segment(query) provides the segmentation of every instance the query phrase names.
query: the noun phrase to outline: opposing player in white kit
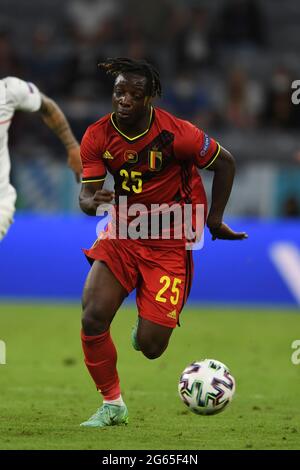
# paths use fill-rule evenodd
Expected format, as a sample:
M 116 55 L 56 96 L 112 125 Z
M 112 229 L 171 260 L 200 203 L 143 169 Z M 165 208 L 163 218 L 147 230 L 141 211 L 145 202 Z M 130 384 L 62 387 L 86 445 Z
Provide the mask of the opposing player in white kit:
M 10 183 L 9 177 L 10 173 L 10 161 L 8 147 L 8 132 L 14 113 L 19 110 L 23 111 L 32 112 L 40 111 L 40 115 L 45 123 L 58 137 L 65 147 L 68 157 L 68 165 L 75 174 L 78 182 L 80 181 L 81 169 L 80 147 L 71 130 L 68 122 L 63 112 L 55 102 L 40 92 L 34 84 L 26 82 L 16 77 L 7 77 L 0 80 L 0 240 L 5 236 L 13 220 L 13 216 L 15 211 L 16 193 L 15 189 Z

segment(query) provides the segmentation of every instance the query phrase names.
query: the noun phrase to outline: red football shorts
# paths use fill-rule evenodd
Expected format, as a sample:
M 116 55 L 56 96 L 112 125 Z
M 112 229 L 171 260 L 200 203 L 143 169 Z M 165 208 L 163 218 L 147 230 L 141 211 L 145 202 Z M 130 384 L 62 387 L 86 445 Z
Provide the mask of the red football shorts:
M 104 239 L 96 242 L 91 249 L 84 251 L 89 261 L 98 260 L 104 262 L 120 283 L 129 294 L 136 287 L 136 299 L 139 316 L 153 322 L 167 327 L 174 328 L 179 324 L 179 315 L 188 297 L 192 281 L 193 271 L 192 253 L 184 247 L 155 247 L 144 244 L 140 240 Z

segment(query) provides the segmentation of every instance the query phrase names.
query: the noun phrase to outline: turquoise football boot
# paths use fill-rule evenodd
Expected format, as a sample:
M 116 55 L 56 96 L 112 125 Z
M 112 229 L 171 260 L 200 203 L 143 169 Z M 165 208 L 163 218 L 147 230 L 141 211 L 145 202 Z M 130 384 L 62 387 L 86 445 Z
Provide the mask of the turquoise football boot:
M 97 427 L 102 428 L 107 426 L 124 425 L 128 425 L 128 411 L 126 405 L 120 406 L 104 403 L 96 412 L 95 414 L 91 416 L 88 420 L 80 424 L 80 426 L 87 427 Z

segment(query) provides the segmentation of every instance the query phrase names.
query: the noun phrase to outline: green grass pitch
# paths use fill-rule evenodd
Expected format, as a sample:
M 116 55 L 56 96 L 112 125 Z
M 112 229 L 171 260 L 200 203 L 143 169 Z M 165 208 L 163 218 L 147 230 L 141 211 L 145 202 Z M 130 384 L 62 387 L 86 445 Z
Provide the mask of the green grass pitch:
M 292 350 L 291 345 L 295 339 L 300 339 L 299 316 L 295 311 L 231 309 L 186 308 L 182 315 L 182 327 L 176 329 L 166 352 L 159 360 L 150 361 L 131 348 L 130 333 L 137 313 L 134 308 L 126 307 L 118 312 L 111 330 L 118 350 L 118 364 L 123 392 L 129 411 L 129 426 L 101 429 L 83 429 L 78 425 L 93 413 L 100 404 L 100 398 L 83 364 L 79 333 L 80 325 L 80 307 L 75 305 L 22 305 L 0 304 L 0 339 L 5 341 L 7 349 L 7 365 L 0 365 L 0 449 L 179 449 L 300 449 L 300 365 L 293 365 L 291 361 Z M 228 365 L 236 379 L 237 389 L 234 401 L 222 414 L 209 417 L 195 415 L 188 411 L 177 395 L 177 384 L 181 371 L 191 362 L 206 357 L 217 359 Z

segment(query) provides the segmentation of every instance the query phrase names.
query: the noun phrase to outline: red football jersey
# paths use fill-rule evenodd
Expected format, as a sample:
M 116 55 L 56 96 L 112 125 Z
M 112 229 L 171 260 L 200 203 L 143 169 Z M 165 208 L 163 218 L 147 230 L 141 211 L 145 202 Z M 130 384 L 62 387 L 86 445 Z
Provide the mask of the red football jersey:
M 137 203 L 143 204 L 150 210 L 152 204 L 161 204 L 165 203 L 170 206 L 176 203 L 181 205 L 193 203 L 204 204 L 206 213 L 206 198 L 201 179 L 195 167 L 206 168 L 217 158 L 220 150 L 219 144 L 202 131 L 189 122 L 177 118 L 171 114 L 159 108 L 152 108 L 148 129 L 135 137 L 128 137 L 118 128 L 113 114 L 107 115 L 88 127 L 81 143 L 81 155 L 83 167 L 82 183 L 105 180 L 107 170 L 114 176 L 115 182 L 116 205 L 120 196 L 127 196 L 128 207 Z

